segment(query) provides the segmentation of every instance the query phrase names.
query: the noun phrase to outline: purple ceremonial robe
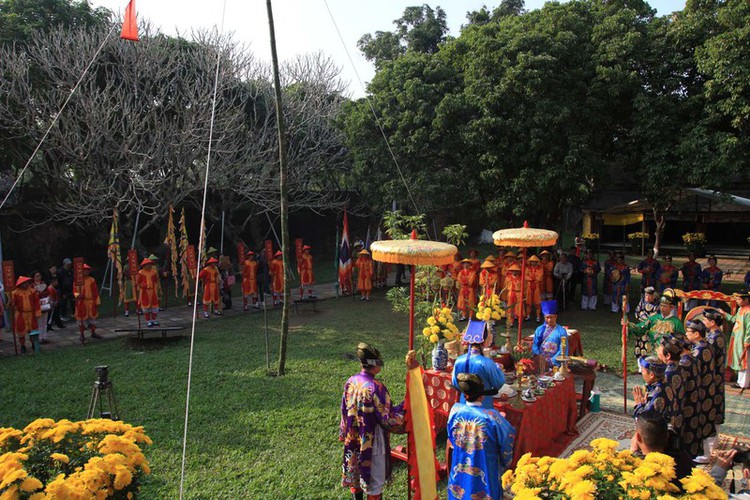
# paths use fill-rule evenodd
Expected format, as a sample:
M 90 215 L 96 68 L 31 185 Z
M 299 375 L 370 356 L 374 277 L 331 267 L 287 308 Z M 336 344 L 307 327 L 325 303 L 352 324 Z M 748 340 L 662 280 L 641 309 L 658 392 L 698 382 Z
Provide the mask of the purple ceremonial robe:
M 339 440 L 344 442 L 344 452 L 342 474 L 342 486 L 359 489 L 370 484 L 372 453 L 376 427 L 381 426 L 385 437 L 386 457 L 386 481 L 391 475 L 389 435 L 390 431 L 404 433 L 404 417 L 403 404 L 392 405 L 389 393 L 385 385 L 364 370 L 349 378 L 345 385 L 341 407 L 341 416 Z

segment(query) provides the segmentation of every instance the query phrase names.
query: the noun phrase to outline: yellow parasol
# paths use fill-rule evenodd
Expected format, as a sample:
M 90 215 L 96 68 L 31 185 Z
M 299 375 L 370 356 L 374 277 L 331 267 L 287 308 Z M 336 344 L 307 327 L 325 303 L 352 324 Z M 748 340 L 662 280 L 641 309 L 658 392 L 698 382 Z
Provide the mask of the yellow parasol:
M 421 369 L 415 373 L 407 372 L 407 383 L 406 400 L 409 406 L 409 420 L 407 424 L 408 443 L 406 456 L 407 468 L 408 498 L 412 499 L 412 478 L 419 486 L 420 493 L 417 498 L 436 498 L 434 439 L 430 426 L 430 409 L 424 387 Z M 414 348 L 414 325 L 415 265 L 443 265 L 451 263 L 458 250 L 454 245 L 417 239 L 416 231 L 412 231 L 410 240 L 375 241 L 370 246 L 373 260 L 382 262 L 411 265 L 410 277 L 409 351 Z
M 500 230 L 493 233 L 494 244 L 501 247 L 508 247 L 513 246 L 522 248 L 521 289 L 521 295 L 520 300 L 522 305 L 524 303 L 526 254 L 526 249 L 530 247 L 545 247 L 555 245 L 559 236 L 557 232 L 543 229 L 531 228 L 528 226 L 528 222 L 524 222 L 523 227 Z M 519 318 L 518 327 L 518 343 L 521 344 L 523 318 Z
M 415 265 L 443 265 L 451 263 L 458 250 L 455 246 L 447 243 L 420 240 L 416 239 L 416 231 L 412 231 L 411 239 L 378 241 L 372 243 L 370 248 L 373 260 L 388 263 Z M 414 341 L 414 297 L 415 275 L 414 268 L 410 274 L 410 307 L 409 330 L 409 350 L 413 349 Z

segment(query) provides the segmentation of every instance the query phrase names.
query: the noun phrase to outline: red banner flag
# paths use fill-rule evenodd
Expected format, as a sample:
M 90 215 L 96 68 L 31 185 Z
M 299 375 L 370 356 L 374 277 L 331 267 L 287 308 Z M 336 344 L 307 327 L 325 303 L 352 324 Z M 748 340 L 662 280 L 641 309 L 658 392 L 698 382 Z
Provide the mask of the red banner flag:
M 79 287 L 83 286 L 84 280 L 83 274 L 84 258 L 80 257 L 75 257 L 73 260 L 74 284 Z
M 135 249 L 129 249 L 128 252 L 127 257 L 129 269 L 129 274 L 133 277 L 139 273 L 139 266 L 137 250 Z
M 197 262 L 196 249 L 194 245 L 188 245 L 186 252 L 186 257 L 188 269 L 191 271 L 197 270 Z
M 270 263 L 272 261 L 274 257 L 273 248 L 273 244 L 272 240 L 266 240 L 264 245 L 265 251 L 266 262 Z
M 138 35 L 137 22 L 136 15 L 135 0 L 130 0 L 125 10 L 124 19 L 121 34 L 121 38 L 126 40 L 137 41 L 139 40 Z
M 295 240 L 295 244 L 296 256 L 297 266 L 299 267 L 301 259 L 302 259 L 303 251 L 303 239 L 301 238 L 296 238 Z
M 244 243 L 243 242 L 239 242 L 238 244 L 237 242 L 237 250 L 239 266 L 240 270 L 244 269 L 244 263 L 246 259 L 246 248 Z
M 6 292 L 7 293 L 11 293 L 15 288 L 15 283 L 14 262 L 10 260 L 8 261 L 2 261 L 2 274 L 3 282 Z

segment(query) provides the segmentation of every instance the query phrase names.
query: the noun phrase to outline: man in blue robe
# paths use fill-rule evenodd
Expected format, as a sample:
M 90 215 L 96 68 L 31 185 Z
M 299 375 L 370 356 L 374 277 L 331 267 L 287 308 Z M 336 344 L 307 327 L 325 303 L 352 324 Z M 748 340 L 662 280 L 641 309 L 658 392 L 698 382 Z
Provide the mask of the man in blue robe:
M 567 338 L 567 331 L 561 326 L 557 324 L 558 309 L 556 300 L 542 302 L 542 310 L 545 319 L 544 324 L 538 327 L 535 332 L 532 347 L 532 353 L 542 357 L 548 365 L 560 366 L 560 362 L 556 359 L 562 355 L 562 338 Z M 564 356 L 568 355 L 567 340 Z
M 448 421 L 448 438 L 453 446 L 453 450 L 448 481 L 448 500 L 499 499 L 503 497 L 501 476 L 513 460 L 513 442 L 515 438 L 515 430 L 497 410 L 482 408 L 482 401 L 490 398 L 483 395 L 484 389 L 483 381 L 473 374 L 462 373 L 458 377 L 458 386 L 466 403 L 458 403 L 453 406 Z
M 673 389 L 665 383 L 665 377 L 666 365 L 654 356 L 639 358 L 639 364 L 643 378 L 646 383 L 646 387 L 636 385 L 633 389 L 633 393 L 635 404 L 633 416 L 637 418 L 641 413 L 652 410 L 662 415 L 667 422 L 671 421 L 674 402 Z
M 453 386 L 458 389 L 458 374 L 465 373 L 476 374 L 484 384 L 484 395 L 492 396 L 498 392 L 506 382 L 503 372 L 493 360 L 484 356 L 482 348 L 492 344 L 492 336 L 488 323 L 483 321 L 471 320 L 468 324 L 463 336 L 463 341 L 469 344 L 469 349 L 467 353 L 458 357 L 453 367 L 452 382 Z M 493 409 L 492 397 L 484 398 L 482 406 L 487 409 Z M 466 403 L 465 396 L 461 394 L 460 403 Z

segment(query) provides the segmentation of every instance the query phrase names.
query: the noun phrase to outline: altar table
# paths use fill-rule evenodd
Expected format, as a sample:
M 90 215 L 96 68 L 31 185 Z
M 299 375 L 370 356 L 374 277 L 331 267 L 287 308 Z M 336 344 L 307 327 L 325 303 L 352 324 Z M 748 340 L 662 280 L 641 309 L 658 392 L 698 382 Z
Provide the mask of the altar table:
M 530 452 L 535 456 L 558 456 L 577 434 L 576 426 L 577 416 L 576 397 L 574 380 L 571 375 L 563 382 L 556 382 L 555 387 L 549 389 L 533 403 L 525 403 L 525 408 L 519 409 L 512 407 L 512 400 L 503 403 L 495 397 L 494 405 L 497 410 L 505 414 L 506 418 L 516 431 L 514 449 L 513 466 L 523 454 Z M 451 407 L 458 399 L 458 392 L 451 386 L 451 372 L 427 370 L 423 373 L 428 402 L 434 411 L 435 430 L 439 431 L 446 427 Z

